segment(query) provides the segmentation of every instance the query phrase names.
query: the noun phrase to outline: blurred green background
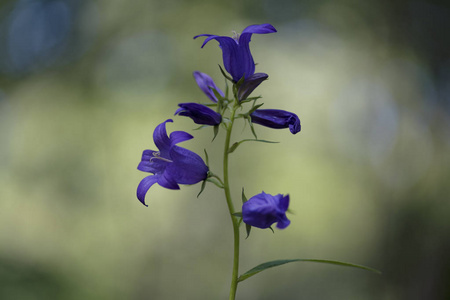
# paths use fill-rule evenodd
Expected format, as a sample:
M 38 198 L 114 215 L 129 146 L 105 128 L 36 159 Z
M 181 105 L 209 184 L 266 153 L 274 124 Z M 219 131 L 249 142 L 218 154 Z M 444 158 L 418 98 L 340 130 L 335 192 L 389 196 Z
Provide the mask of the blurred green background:
M 280 144 L 244 144 L 233 154 L 231 164 L 233 196 L 238 204 L 241 186 L 249 197 L 260 192 L 291 194 L 291 226 L 284 231 L 254 230 L 249 239 L 242 241 L 242 272 L 264 261 L 286 258 L 325 258 L 367 265 L 382 271 L 382 276 L 360 270 L 317 264 L 299 263 L 268 270 L 239 285 L 238 299 L 450 299 L 450 200 L 450 34 L 450 6 L 443 1 L 265 0 L 223 1 L 173 0 L 157 1 L 5 0 L 0 2 L 0 299 L 227 299 L 232 259 L 232 230 L 222 192 L 210 184 L 199 199 L 195 198 L 201 186 L 183 186 L 179 192 L 153 186 L 147 196 L 148 209 L 135 198 L 136 185 L 146 174 L 136 170 L 143 149 L 154 149 L 152 133 L 155 126 L 173 115 L 179 102 L 207 102 L 191 76 L 194 69 L 210 74 L 220 87 L 224 84 L 217 65 L 222 63 L 220 50 L 215 41 L 200 49 L 201 41 L 191 38 L 200 33 L 231 35 L 251 24 L 272 23 L 279 33 L 253 36 L 251 47 L 258 71 L 271 76 L 258 89 L 266 108 L 284 109 L 299 114 L 303 131 L 293 137 L 289 131 L 256 127 L 260 139 L 279 140 Z M 182 145 L 201 154 L 207 148 L 214 172 L 220 173 L 223 134 L 211 144 L 211 130 L 192 131 L 196 126 L 188 118 L 174 117 L 176 123 L 168 124 L 168 131 L 186 130 L 196 137 Z M 235 130 L 235 141 L 249 136 L 247 131 Z

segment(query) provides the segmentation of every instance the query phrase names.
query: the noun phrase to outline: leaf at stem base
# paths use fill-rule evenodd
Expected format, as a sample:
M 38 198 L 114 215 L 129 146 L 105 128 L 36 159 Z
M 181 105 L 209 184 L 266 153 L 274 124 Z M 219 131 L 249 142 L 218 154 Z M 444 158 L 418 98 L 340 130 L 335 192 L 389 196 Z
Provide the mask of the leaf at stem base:
M 381 272 L 375 269 L 360 265 L 343 262 L 331 260 L 315 259 L 287 259 L 285 260 L 276 260 L 260 264 L 252 269 L 243 274 L 238 278 L 238 282 L 244 281 L 250 277 L 259 273 L 267 269 L 278 266 L 288 263 L 293 262 L 311 262 L 331 264 L 342 266 L 357 268 L 381 274 Z

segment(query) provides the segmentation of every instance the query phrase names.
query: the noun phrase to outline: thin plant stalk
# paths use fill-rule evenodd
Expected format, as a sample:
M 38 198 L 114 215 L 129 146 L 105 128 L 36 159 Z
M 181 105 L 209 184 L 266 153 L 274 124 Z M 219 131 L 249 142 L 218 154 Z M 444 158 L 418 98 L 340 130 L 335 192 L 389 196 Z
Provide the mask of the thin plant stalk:
M 235 211 L 231 196 L 230 189 L 228 170 L 228 163 L 230 144 L 231 135 L 234 122 L 235 115 L 236 109 L 235 105 L 231 111 L 230 122 L 227 127 L 225 143 L 224 150 L 223 169 L 224 175 L 224 187 L 225 195 L 231 219 L 233 227 L 234 237 L 234 252 L 233 265 L 232 278 L 231 282 L 229 300 L 234 300 L 236 293 L 238 281 L 239 263 L 239 245 L 240 241 L 239 230 L 239 223 L 238 218 L 233 215 Z

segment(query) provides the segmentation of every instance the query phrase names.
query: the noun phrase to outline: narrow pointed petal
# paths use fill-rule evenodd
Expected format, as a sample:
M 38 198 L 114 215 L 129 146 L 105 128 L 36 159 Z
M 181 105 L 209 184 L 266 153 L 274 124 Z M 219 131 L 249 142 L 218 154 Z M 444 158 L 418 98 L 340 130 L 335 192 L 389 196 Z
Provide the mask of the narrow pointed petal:
M 205 93 L 207 97 L 211 99 L 211 101 L 215 102 L 219 101 L 218 100 L 215 95 L 211 88 L 213 88 L 224 98 L 224 94 L 222 90 L 218 88 L 210 76 L 205 73 L 200 72 L 196 70 L 193 74 L 194 78 L 196 81 L 201 90 Z
M 137 190 L 137 197 L 141 203 L 145 205 L 145 206 L 149 206 L 145 203 L 145 197 L 150 187 L 156 183 L 158 179 L 158 176 L 152 175 L 145 177 L 139 184 Z
M 193 136 L 186 132 L 182 131 L 174 131 L 170 134 L 170 138 L 171 146 L 175 145 L 184 141 L 185 141 L 189 140 L 193 138 Z
M 259 24 L 251 25 L 245 28 L 242 32 L 242 34 L 247 33 L 263 34 L 274 33 L 278 31 L 271 25 L 272 24 L 267 23 L 263 24 Z
M 173 122 L 173 120 L 169 119 L 162 123 L 157 126 L 154 131 L 153 136 L 154 142 L 157 147 L 160 151 L 161 155 L 165 157 L 165 155 L 168 151 L 171 145 L 171 142 L 167 134 L 166 127 L 166 123 L 169 122 Z
M 268 75 L 264 73 L 255 73 L 249 78 L 245 80 L 243 84 L 239 87 L 238 96 L 239 100 L 241 101 L 247 99 L 248 96 L 264 81 L 268 78 Z
M 202 48 L 211 40 L 215 38 L 213 37 L 217 37 L 217 35 L 207 34 L 199 34 L 201 35 L 197 35 L 192 39 L 195 39 L 199 37 L 205 37 L 203 36 L 207 37 L 204 41 L 201 47 Z

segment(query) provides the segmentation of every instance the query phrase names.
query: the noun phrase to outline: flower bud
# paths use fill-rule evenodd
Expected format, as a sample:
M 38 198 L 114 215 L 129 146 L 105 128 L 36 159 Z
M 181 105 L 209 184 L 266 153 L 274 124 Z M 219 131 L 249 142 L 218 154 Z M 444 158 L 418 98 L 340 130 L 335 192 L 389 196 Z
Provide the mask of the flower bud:
M 270 109 L 257 109 L 250 114 L 251 119 L 252 123 L 255 123 L 264 126 L 276 129 L 289 128 L 292 134 L 300 133 L 301 127 L 300 120 L 296 114 L 282 110 Z
M 181 106 L 175 113 L 175 115 L 186 116 L 191 118 L 196 124 L 207 125 L 216 125 L 220 124 L 222 119 L 221 115 L 210 108 L 204 105 L 196 103 L 181 103 L 177 105 Z

